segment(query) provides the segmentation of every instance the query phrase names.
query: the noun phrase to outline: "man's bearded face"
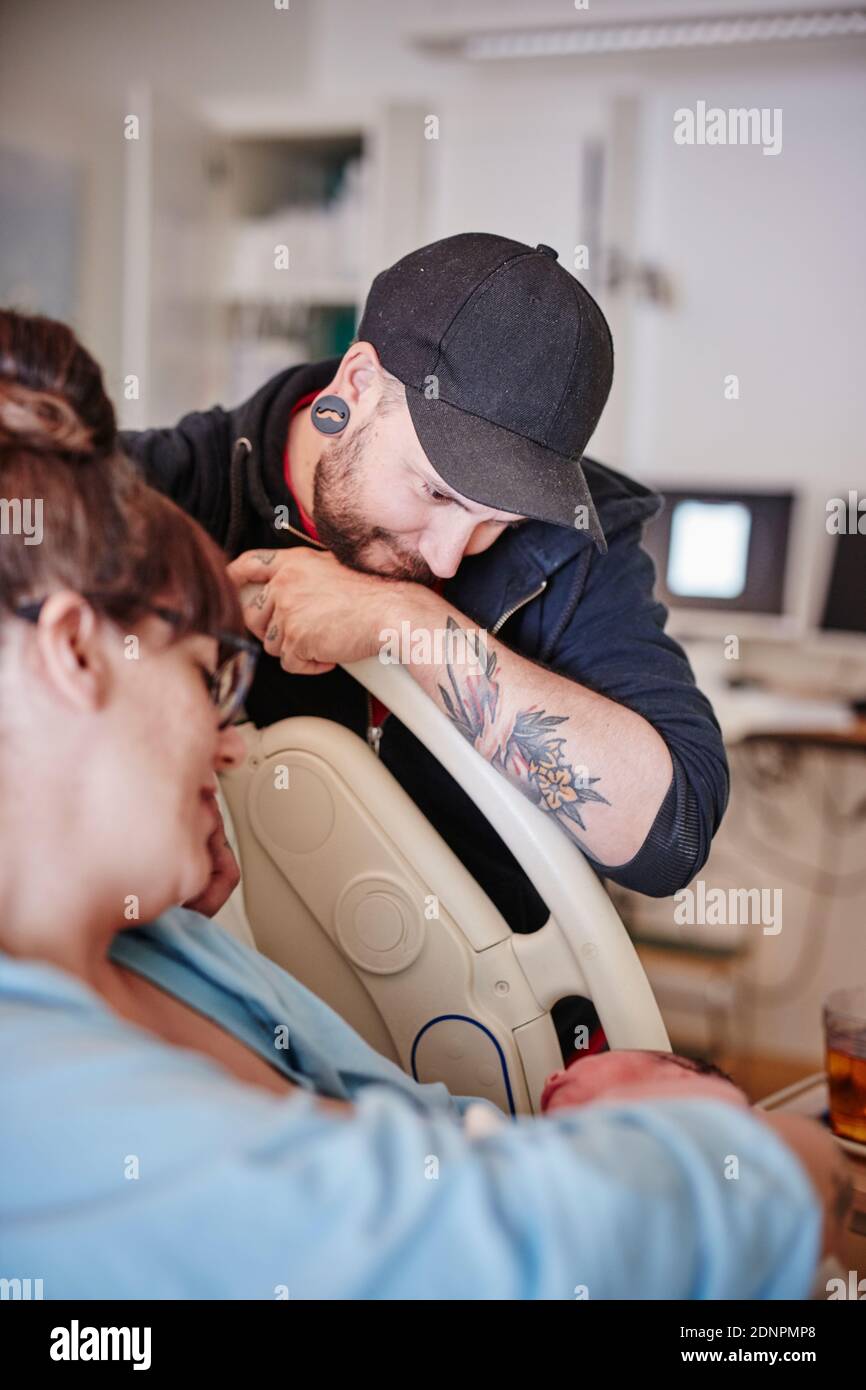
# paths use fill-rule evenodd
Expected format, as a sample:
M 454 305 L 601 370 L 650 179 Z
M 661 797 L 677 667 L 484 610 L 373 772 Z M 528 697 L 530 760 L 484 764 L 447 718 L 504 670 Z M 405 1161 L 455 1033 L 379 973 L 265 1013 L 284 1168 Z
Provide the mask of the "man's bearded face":
M 371 422 L 364 422 L 349 439 L 333 441 L 323 452 L 316 469 L 314 481 L 313 515 L 320 539 L 342 564 L 360 571 L 431 586 L 436 576 L 419 554 L 405 549 L 396 533 L 370 523 L 364 511 L 361 499 L 364 468 L 372 441 Z

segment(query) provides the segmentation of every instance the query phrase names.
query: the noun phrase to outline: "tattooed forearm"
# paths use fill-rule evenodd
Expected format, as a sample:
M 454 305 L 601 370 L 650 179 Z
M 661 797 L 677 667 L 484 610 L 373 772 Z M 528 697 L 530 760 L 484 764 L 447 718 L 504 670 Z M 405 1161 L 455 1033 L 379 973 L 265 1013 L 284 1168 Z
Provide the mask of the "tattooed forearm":
M 437 685 L 447 714 L 469 743 L 503 772 L 545 810 L 552 814 L 567 831 L 587 830 L 581 811 L 589 803 L 611 804 L 593 787 L 601 778 L 589 776 L 585 768 L 578 768 L 569 762 L 564 751 L 567 740 L 555 733 L 569 716 L 549 714 L 535 706 L 522 709 L 509 709 L 496 670 L 498 656 L 479 643 L 474 650 L 478 659 L 459 666 L 452 658 L 445 661 L 450 689 L 441 684 Z M 446 625 L 451 636 L 460 627 L 449 614 Z M 446 643 L 447 651 L 455 649 Z

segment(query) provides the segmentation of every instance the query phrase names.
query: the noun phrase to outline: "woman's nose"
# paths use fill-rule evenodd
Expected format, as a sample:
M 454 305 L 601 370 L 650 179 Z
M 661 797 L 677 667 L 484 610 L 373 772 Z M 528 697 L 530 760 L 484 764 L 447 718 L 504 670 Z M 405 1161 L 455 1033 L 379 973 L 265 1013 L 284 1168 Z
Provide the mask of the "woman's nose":
M 215 763 L 217 771 L 227 770 L 238 766 L 243 762 L 246 751 L 246 747 L 243 737 L 234 726 L 230 726 L 220 732 Z

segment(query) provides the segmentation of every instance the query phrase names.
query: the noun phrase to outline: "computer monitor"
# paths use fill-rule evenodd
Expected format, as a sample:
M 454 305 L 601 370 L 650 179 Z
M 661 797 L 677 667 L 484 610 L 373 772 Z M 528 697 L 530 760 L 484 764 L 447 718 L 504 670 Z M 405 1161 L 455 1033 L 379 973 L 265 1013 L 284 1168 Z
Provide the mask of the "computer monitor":
M 698 614 L 744 614 L 780 619 L 786 612 L 786 593 L 793 494 L 713 490 L 686 490 L 660 487 L 666 501 L 665 510 L 646 527 L 644 544 L 657 565 L 656 594 L 672 610 L 693 610 Z
M 821 630 L 832 632 L 866 633 L 866 533 L 851 531 L 846 534 L 834 535 L 829 580 L 820 621 Z

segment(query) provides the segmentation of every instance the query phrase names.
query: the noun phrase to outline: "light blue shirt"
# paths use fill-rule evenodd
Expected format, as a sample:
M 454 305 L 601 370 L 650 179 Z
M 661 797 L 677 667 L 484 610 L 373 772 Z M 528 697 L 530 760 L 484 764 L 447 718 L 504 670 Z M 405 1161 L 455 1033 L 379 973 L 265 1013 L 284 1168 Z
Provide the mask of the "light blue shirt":
M 463 1126 L 467 1098 L 451 1097 L 443 1084 L 419 1085 L 365 1043 L 337 1014 L 283 970 L 198 914 L 175 908 L 150 924 L 117 933 L 110 954 L 221 1024 L 306 1089 L 355 1101 L 351 1118 L 317 1106 L 309 1094 L 279 1096 L 236 1080 L 211 1058 L 170 1044 L 120 1018 L 86 984 L 56 967 L 0 956 L 0 1278 L 42 1279 L 45 1298 L 439 1299 L 802 1298 L 809 1293 L 819 1253 L 820 1211 L 806 1172 L 788 1148 L 746 1110 L 705 1099 L 607 1104 L 506 1121 L 491 1134 L 473 1138 Z

